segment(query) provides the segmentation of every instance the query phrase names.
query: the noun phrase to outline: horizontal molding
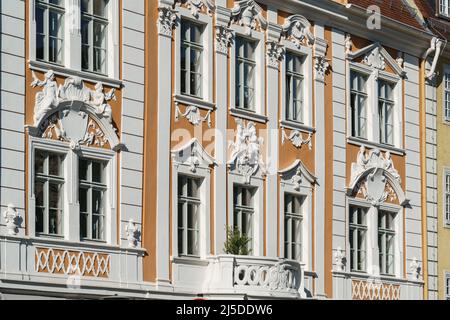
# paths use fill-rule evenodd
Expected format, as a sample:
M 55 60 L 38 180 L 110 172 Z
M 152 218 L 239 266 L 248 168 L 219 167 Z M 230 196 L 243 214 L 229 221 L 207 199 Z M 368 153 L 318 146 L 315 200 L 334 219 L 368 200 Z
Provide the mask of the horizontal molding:
M 374 142 L 367 140 L 349 136 L 351 137 L 347 137 L 347 142 L 350 144 L 354 145 L 359 146 L 363 145 L 370 148 L 377 148 L 384 152 L 388 151 L 392 154 L 400 155 L 402 156 L 406 155 L 406 150 L 404 149 L 399 148 L 379 143 Z
M 180 103 L 185 105 L 194 106 L 200 108 L 200 109 L 209 110 L 213 111 L 215 108 L 215 104 L 211 102 L 209 102 L 199 98 L 189 96 L 177 94 L 173 95 L 175 102 Z
M 243 118 L 244 119 L 261 123 L 265 123 L 264 124 L 268 122 L 268 117 L 264 115 L 259 114 L 255 112 L 245 110 L 231 107 L 230 110 L 230 114 L 235 117 Z
M 57 75 L 66 77 L 75 76 L 80 77 L 84 81 L 93 83 L 100 82 L 104 85 L 114 88 L 119 89 L 123 87 L 123 81 L 117 79 L 113 79 L 106 76 L 101 75 L 83 71 L 75 70 L 58 65 L 50 63 L 38 61 L 28 60 L 30 70 L 45 72 L 51 69 Z

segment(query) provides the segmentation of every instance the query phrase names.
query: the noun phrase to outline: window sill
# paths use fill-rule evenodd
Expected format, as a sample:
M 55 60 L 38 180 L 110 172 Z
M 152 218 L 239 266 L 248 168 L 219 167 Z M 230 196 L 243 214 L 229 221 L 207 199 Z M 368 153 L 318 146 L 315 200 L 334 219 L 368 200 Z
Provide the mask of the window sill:
M 310 133 L 314 133 L 316 132 L 315 128 L 309 126 L 302 123 L 297 122 L 289 120 L 280 120 L 280 127 L 292 130 L 297 130 L 303 132 Z
M 29 60 L 29 67 L 31 70 L 45 72 L 49 70 L 53 70 L 55 74 L 60 76 L 67 77 L 75 76 L 79 77 L 83 80 L 89 82 L 100 82 L 104 85 L 114 88 L 119 89 L 122 87 L 123 83 L 121 80 L 109 78 L 109 77 L 94 73 L 83 71 L 71 69 L 65 67 L 60 65 L 54 64 L 48 62 Z
M 388 145 L 374 142 L 365 139 L 349 136 L 351 137 L 347 137 L 347 142 L 350 144 L 358 146 L 365 146 L 369 148 L 377 148 L 384 152 L 388 151 L 392 154 L 403 156 L 406 154 L 406 151 L 403 149 Z
M 247 120 L 253 121 L 261 123 L 266 123 L 269 121 L 268 120 L 267 116 L 256 113 L 257 112 L 247 111 L 248 110 L 232 107 L 230 109 L 230 114 L 233 116 L 246 119 Z
M 182 95 L 178 94 L 174 94 L 174 101 L 185 105 L 193 106 L 206 110 L 211 110 L 211 111 L 215 109 L 215 104 L 192 96 Z
M 208 266 L 209 262 L 208 260 L 201 259 L 200 257 L 188 256 L 179 256 L 175 257 L 172 257 L 172 263 L 179 264 L 193 265 L 202 266 Z
M 388 275 L 375 275 L 367 273 L 361 272 L 334 271 L 331 272 L 335 275 L 340 275 L 353 280 L 357 280 L 378 281 L 397 284 L 412 283 L 416 283 L 421 284 L 424 282 L 421 280 L 414 280 L 403 278 L 401 278 L 395 275 L 390 276 Z

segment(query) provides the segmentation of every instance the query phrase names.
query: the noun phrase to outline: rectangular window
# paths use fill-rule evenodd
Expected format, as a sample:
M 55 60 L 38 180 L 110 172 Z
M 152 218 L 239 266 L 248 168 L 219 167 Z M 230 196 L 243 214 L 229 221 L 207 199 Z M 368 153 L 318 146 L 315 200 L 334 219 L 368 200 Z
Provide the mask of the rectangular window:
M 446 121 L 450 121 L 450 72 L 445 72 L 444 75 L 444 116 Z
M 246 235 L 249 239 L 247 246 L 248 252 L 251 253 L 253 247 L 254 209 L 254 198 L 255 188 L 248 188 L 241 186 L 234 186 L 234 206 L 233 227 L 238 229 L 240 233 Z
M 64 16 L 65 12 L 64 5 L 64 0 L 36 0 L 35 12 L 36 32 L 36 58 L 39 60 L 47 61 L 52 63 L 63 64 L 64 42 Z
M 354 206 L 350 206 L 349 222 L 350 232 L 349 231 L 350 253 L 350 261 L 351 271 L 366 272 L 366 245 L 367 225 L 366 218 L 368 209 Z
M 54 235 L 63 236 L 63 202 L 64 178 L 64 171 L 63 167 L 64 155 L 40 150 L 36 150 L 34 163 L 35 177 L 34 181 L 35 201 L 35 218 L 36 222 L 35 229 L 36 234 Z
M 81 54 L 82 58 L 82 69 L 88 71 L 104 74 L 107 74 L 107 45 L 108 23 L 108 15 L 107 10 L 108 0 L 81 0 L 81 22 L 82 50 Z
M 201 201 L 200 196 L 200 192 L 201 180 L 185 176 L 180 175 L 178 178 L 178 255 L 199 256 L 199 218 Z
M 286 119 L 302 123 L 304 122 L 304 85 L 303 66 L 304 58 L 300 56 L 289 53 L 286 56 Z
M 236 89 L 236 107 L 252 111 L 256 110 L 255 109 L 255 73 L 256 65 L 255 56 L 256 42 L 240 37 L 236 37 L 236 77 L 235 81 Z
M 446 296 L 445 298 L 446 300 L 450 300 L 450 273 L 446 273 L 445 276 L 445 292 Z
M 448 0 L 439 0 L 439 13 L 446 16 L 450 16 L 450 1 Z
M 392 145 L 394 144 L 394 104 L 394 85 L 385 81 L 380 80 L 378 81 L 379 97 L 379 108 L 378 112 L 379 116 L 380 140 L 381 143 Z
M 201 98 L 202 96 L 202 87 L 203 81 L 202 77 L 203 51 L 204 51 L 202 39 L 203 30 L 203 26 L 192 22 L 188 20 L 183 19 L 181 23 L 181 92 L 184 94 L 190 95 Z
M 445 175 L 445 196 L 445 221 L 446 225 L 450 225 L 450 172 L 446 172 Z
M 291 194 L 285 194 L 284 199 L 284 210 L 285 214 L 284 223 L 284 234 L 285 242 L 284 255 L 286 259 L 301 261 L 303 257 L 302 256 L 302 233 L 303 211 L 303 205 L 305 198 L 300 196 L 296 196 Z
M 366 86 L 367 80 L 367 76 L 361 74 L 353 71 L 351 71 L 351 124 L 352 136 L 362 138 L 367 138 L 367 90 Z
M 87 240 L 105 240 L 105 234 L 104 229 L 105 223 L 105 197 L 107 189 L 105 174 L 106 162 L 87 159 L 79 159 L 79 194 L 80 216 L 80 238 Z
M 381 274 L 393 275 L 395 271 L 394 268 L 395 232 L 395 228 L 394 224 L 395 214 L 393 213 L 379 210 L 378 213 L 378 237 L 379 259 L 379 265 Z

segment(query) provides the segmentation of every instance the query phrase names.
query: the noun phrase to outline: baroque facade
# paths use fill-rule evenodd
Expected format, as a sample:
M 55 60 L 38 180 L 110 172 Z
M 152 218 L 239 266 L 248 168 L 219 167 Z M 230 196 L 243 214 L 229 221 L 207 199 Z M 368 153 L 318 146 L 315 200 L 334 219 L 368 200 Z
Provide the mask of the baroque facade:
M 2 298 L 83 298 L 190 299 L 201 297 L 208 299 L 353 299 L 357 300 L 442 299 L 450 296 L 450 264 L 448 260 L 449 182 L 446 153 L 448 98 L 446 38 L 432 25 L 433 10 L 441 10 L 443 25 L 450 13 L 448 2 L 398 0 L 369 10 L 370 1 L 180 0 L 8 0 L 0 3 L 1 22 L 0 259 L 0 293 Z M 243 241 L 238 251 L 229 248 L 232 236 Z

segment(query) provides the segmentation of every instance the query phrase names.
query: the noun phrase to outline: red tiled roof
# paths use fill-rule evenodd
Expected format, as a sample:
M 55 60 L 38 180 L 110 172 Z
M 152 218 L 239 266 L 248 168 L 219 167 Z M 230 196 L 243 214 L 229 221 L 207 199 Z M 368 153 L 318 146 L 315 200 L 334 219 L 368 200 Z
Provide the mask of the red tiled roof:
M 416 18 L 418 14 L 417 10 L 406 3 L 406 1 L 398 0 L 348 0 L 348 4 L 353 4 L 365 8 L 367 8 L 372 5 L 376 5 L 380 7 L 381 14 L 384 16 L 408 25 L 420 29 L 424 29 L 424 27 L 420 24 Z

